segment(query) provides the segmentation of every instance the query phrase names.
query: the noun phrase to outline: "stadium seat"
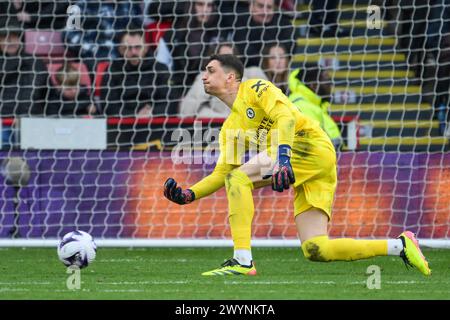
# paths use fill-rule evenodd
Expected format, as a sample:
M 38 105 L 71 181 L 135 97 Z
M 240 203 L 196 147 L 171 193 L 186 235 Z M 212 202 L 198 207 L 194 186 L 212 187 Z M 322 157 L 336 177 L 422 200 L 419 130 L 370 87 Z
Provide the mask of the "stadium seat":
M 64 55 L 65 49 L 63 41 L 61 32 L 53 31 L 31 30 L 25 30 L 25 52 L 32 55 L 52 57 Z
M 89 76 L 89 72 L 85 64 L 81 63 L 71 63 L 80 70 L 80 84 L 86 86 L 90 92 L 92 88 L 92 82 L 90 77 Z M 57 62 L 55 63 L 48 63 L 47 66 L 52 84 L 57 85 L 56 74 L 59 69 L 63 66 L 63 62 Z
M 145 37 L 146 43 L 154 45 L 158 45 L 160 38 L 162 38 L 163 37 L 165 32 L 171 27 L 171 22 L 164 21 L 162 22 L 155 22 L 151 23 L 146 26 Z
M 101 87 L 103 76 L 109 65 L 109 62 L 107 61 L 102 61 L 97 64 L 95 75 L 95 81 L 94 96 L 99 98 L 101 93 Z

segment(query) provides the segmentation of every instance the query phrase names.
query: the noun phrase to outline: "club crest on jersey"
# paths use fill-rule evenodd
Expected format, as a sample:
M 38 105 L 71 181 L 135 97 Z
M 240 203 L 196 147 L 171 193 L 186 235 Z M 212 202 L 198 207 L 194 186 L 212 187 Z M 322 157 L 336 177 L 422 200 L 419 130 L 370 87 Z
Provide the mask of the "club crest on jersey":
M 255 113 L 253 109 L 252 108 L 248 108 L 246 111 L 247 116 L 249 119 L 253 119 L 255 117 Z

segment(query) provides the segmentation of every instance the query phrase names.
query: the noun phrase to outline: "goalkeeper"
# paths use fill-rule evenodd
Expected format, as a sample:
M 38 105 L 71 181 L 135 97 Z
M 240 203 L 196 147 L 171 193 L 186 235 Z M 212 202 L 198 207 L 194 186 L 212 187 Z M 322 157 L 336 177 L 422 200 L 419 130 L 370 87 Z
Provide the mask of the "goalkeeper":
M 409 231 L 403 232 L 397 239 L 381 240 L 329 239 L 327 227 L 331 217 L 331 210 L 337 182 L 336 157 L 334 148 L 328 136 L 320 127 L 317 122 L 306 117 L 297 109 L 281 91 L 268 81 L 260 79 L 253 79 L 242 82 L 243 66 L 240 60 L 232 55 L 212 55 L 202 76 L 205 92 L 222 100 L 232 111 L 222 126 L 219 138 L 220 155 L 215 168 L 212 173 L 184 191 L 171 177 L 164 184 L 164 196 L 177 204 L 186 204 L 207 196 L 225 186 L 228 200 L 229 220 L 234 247 L 234 256 L 216 269 L 203 273 L 203 275 L 257 275 L 251 252 L 251 227 L 254 214 L 254 204 L 251 190 L 271 184 L 273 190 L 279 192 L 286 190 L 292 185 L 294 189 L 294 217 L 304 256 L 309 260 L 322 262 L 343 260 L 348 261 L 386 255 L 396 255 L 402 257 L 406 264 L 416 267 L 425 275 L 431 274 L 428 264 L 421 252 L 413 233 Z M 242 158 L 246 150 L 256 143 L 260 150 L 264 149 L 262 141 L 270 146 L 243 163 Z M 245 144 L 241 145 L 244 136 Z

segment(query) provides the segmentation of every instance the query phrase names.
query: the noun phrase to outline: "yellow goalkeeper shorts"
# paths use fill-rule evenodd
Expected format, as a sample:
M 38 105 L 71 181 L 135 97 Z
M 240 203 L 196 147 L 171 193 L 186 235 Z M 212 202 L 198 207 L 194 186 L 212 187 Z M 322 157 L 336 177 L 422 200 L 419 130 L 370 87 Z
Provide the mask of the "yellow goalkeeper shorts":
M 313 207 L 321 209 L 327 214 L 329 219 L 331 219 L 331 213 L 337 182 L 337 173 L 336 152 L 330 140 L 324 131 L 319 132 L 311 132 L 302 136 L 296 136 L 292 149 L 291 163 L 295 176 L 295 180 L 294 187 L 295 191 L 294 208 L 294 217 Z

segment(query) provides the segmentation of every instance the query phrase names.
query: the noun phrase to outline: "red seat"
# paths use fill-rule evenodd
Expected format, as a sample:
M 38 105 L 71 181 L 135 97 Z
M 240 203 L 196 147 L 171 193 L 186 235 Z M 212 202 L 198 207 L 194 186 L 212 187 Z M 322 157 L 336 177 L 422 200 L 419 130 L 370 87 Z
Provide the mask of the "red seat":
M 164 21 L 162 22 L 154 22 L 149 24 L 144 28 L 146 29 L 145 33 L 145 37 L 146 43 L 151 44 L 157 46 L 159 42 L 160 38 L 162 38 L 163 37 L 165 32 L 171 27 L 171 22 Z
M 95 75 L 95 81 L 94 96 L 99 98 L 101 94 L 101 86 L 103 78 L 103 76 L 107 69 L 110 63 L 108 62 L 110 61 L 102 61 L 97 64 Z
M 64 55 L 65 49 L 64 44 L 62 38 L 62 33 L 57 31 L 28 30 L 25 30 L 25 52 L 29 54 L 41 56 L 47 56 L 51 57 L 56 56 L 60 56 Z
M 80 73 L 80 85 L 83 85 L 87 87 L 89 92 L 91 92 L 92 86 L 92 82 L 90 77 L 89 74 L 88 68 L 82 63 L 78 63 L 72 62 L 71 64 L 77 68 L 79 68 L 78 69 Z M 63 63 L 61 62 L 57 62 L 55 63 L 48 63 L 47 66 L 48 72 L 49 70 L 50 79 L 53 85 L 58 85 L 58 83 L 56 79 L 56 75 L 59 69 L 63 67 Z

